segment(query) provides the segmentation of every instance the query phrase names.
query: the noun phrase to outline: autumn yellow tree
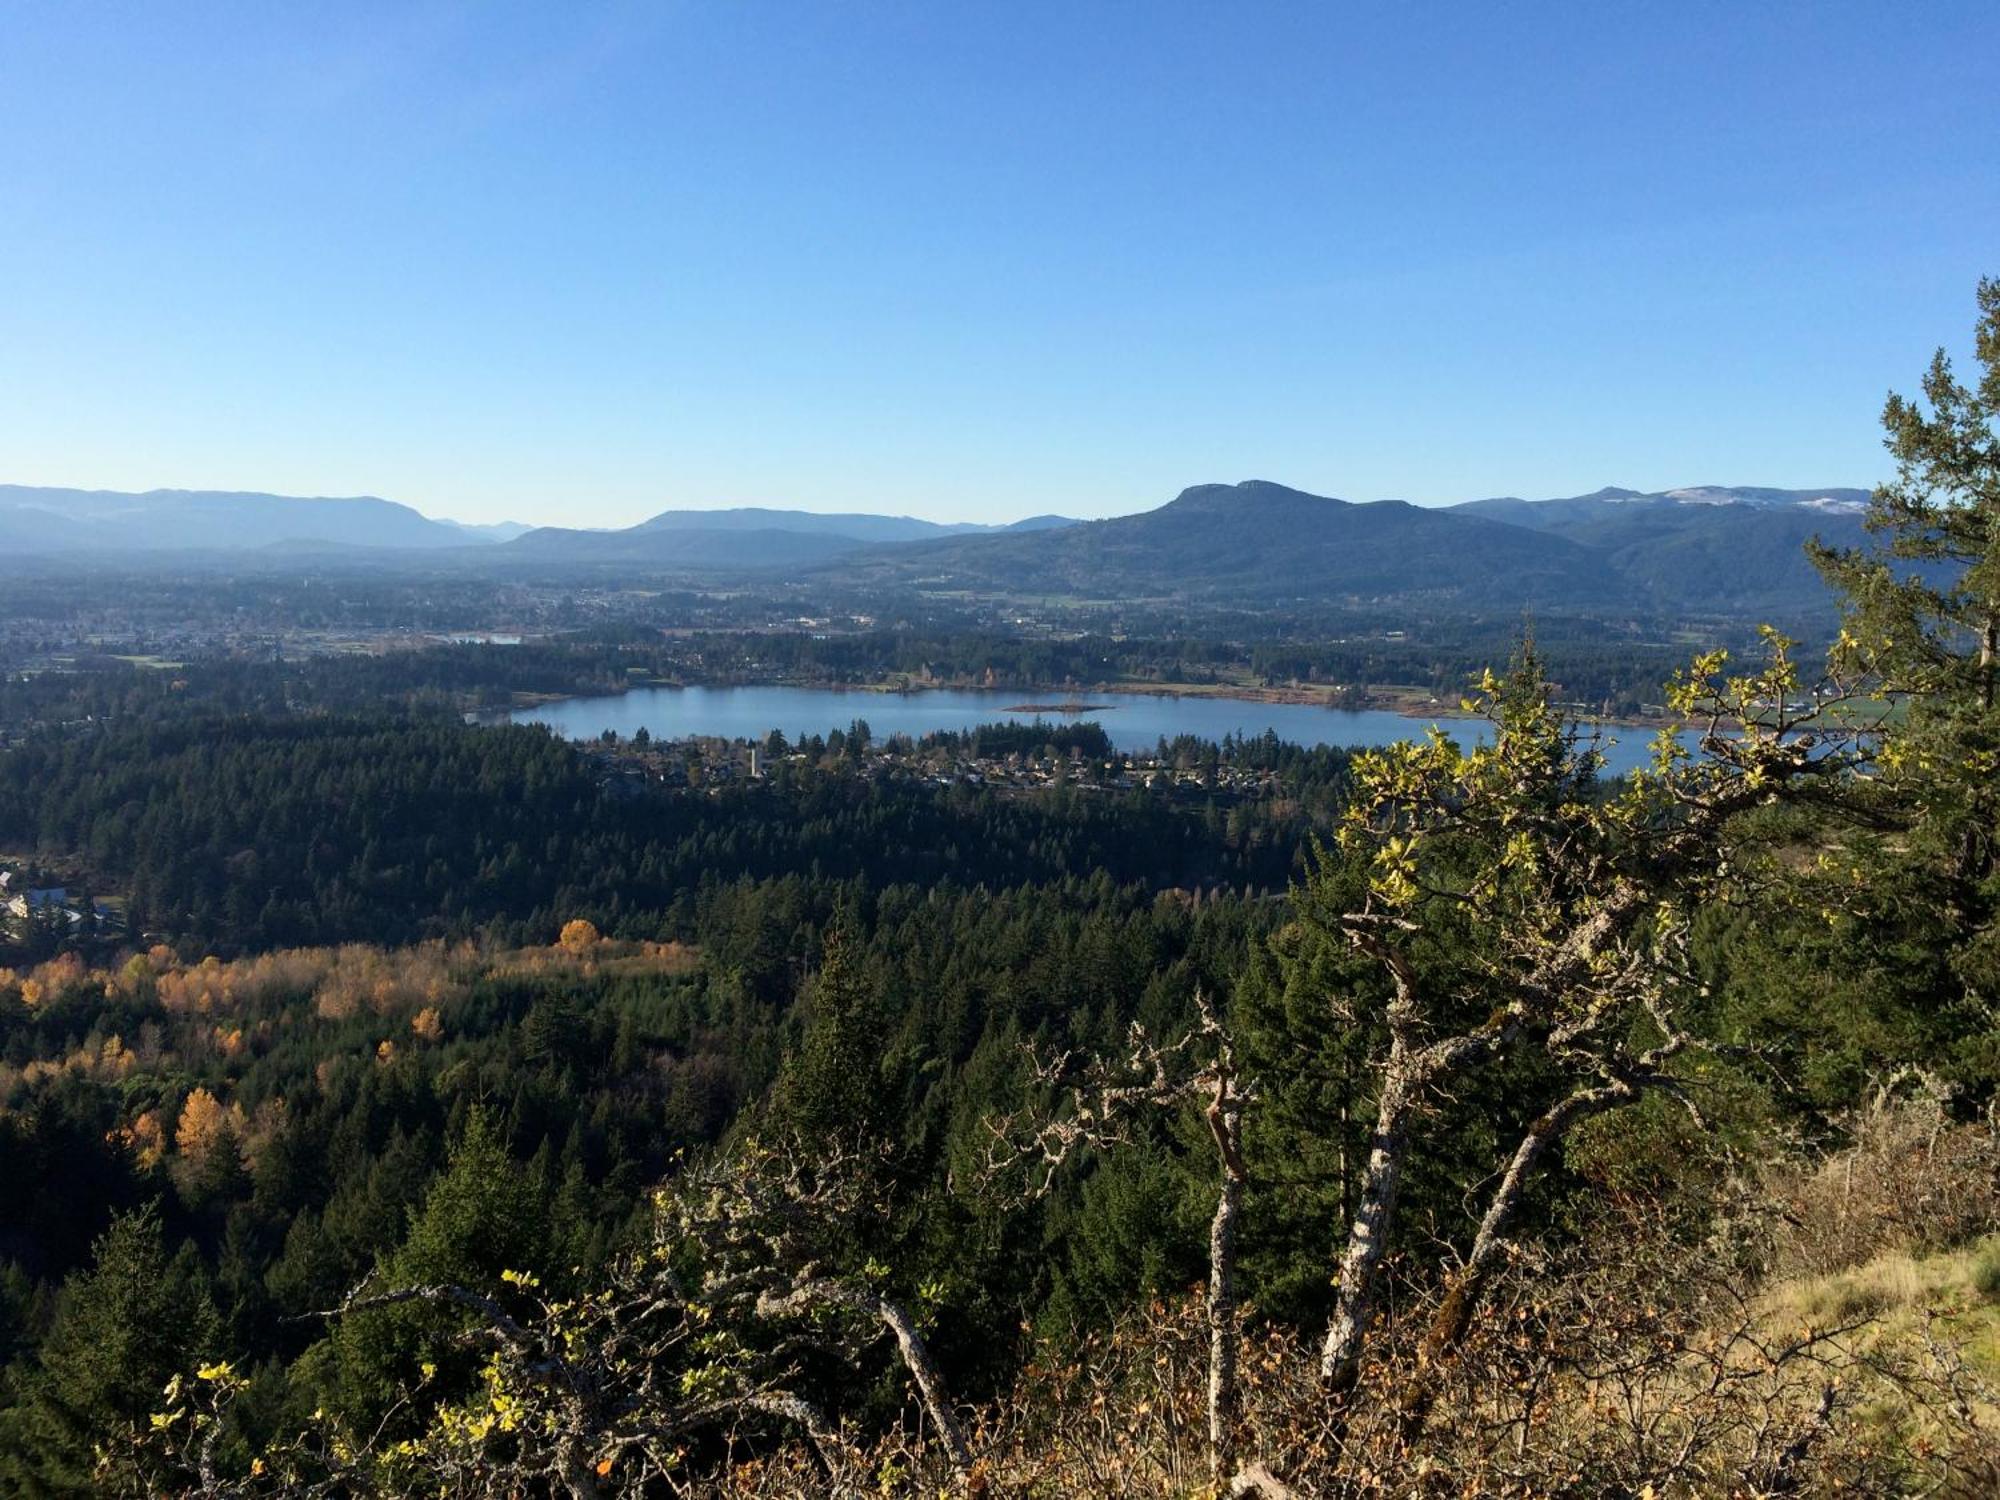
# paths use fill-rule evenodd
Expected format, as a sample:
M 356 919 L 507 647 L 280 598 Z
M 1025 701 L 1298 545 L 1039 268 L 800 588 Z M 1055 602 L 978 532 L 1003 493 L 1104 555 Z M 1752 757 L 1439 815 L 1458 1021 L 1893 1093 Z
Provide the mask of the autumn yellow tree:
M 601 941 L 601 934 L 592 922 L 583 918 L 576 918 L 567 922 L 560 931 L 559 943 L 562 948 L 574 953 L 583 953 Z
M 206 1088 L 197 1086 L 188 1095 L 181 1108 L 175 1131 L 175 1145 L 179 1154 L 192 1161 L 206 1161 L 212 1153 L 226 1143 L 233 1151 L 240 1136 L 243 1118 L 240 1106 L 225 1106 Z

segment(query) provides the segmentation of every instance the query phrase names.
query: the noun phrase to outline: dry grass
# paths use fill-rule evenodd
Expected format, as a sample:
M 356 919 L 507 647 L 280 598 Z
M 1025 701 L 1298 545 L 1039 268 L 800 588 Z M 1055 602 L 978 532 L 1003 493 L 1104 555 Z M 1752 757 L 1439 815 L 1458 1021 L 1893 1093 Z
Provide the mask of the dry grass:
M 1715 1238 L 1699 1246 L 1637 1218 L 1559 1256 L 1522 1255 L 1442 1377 L 1436 1414 L 1413 1445 L 1396 1420 L 1431 1294 L 1424 1286 L 1400 1285 L 1357 1395 L 1336 1414 L 1318 1385 L 1310 1331 L 1261 1330 L 1246 1341 L 1242 1454 L 1265 1462 L 1304 1496 L 1657 1495 L 2000 1495 L 2000 1242 L 1993 1130 L 1951 1122 L 1933 1100 L 1883 1097 L 1852 1121 L 1846 1150 L 1774 1169 L 1717 1217 Z M 1188 1496 L 1208 1494 L 1201 1415 L 1203 1366 L 1199 1301 L 1153 1307 L 1113 1335 L 1035 1363 L 1009 1398 L 965 1416 L 979 1436 L 984 1493 L 993 1497 Z M 918 1432 L 895 1435 L 860 1457 L 861 1488 L 888 1495 L 936 1494 L 950 1479 Z M 836 1482 L 812 1453 L 793 1445 L 726 1475 L 719 1492 L 740 1500 L 832 1491 Z
M 1825 1276 L 1801 1278 L 1777 1284 L 1766 1297 L 1772 1315 L 1816 1326 L 1834 1326 L 1865 1317 L 1870 1323 L 1853 1341 L 1856 1348 L 1870 1353 L 1912 1347 L 1927 1335 L 1948 1337 L 1960 1350 L 1972 1375 L 2000 1386 L 2000 1287 L 1994 1284 L 2000 1265 L 2000 1233 L 1956 1250 L 1922 1256 L 1890 1251 L 1856 1267 Z M 2000 1428 L 2000 1408 L 1990 1413 Z
M 1820 1160 L 1778 1164 L 1765 1174 L 1762 1188 L 1779 1211 L 1785 1231 L 1772 1245 L 1776 1271 L 1789 1278 L 1825 1276 L 1899 1252 L 1925 1254 L 1969 1244 L 2000 1226 L 2000 1134 L 1988 1124 L 1965 1126 L 1951 1120 L 1942 1091 L 1925 1087 L 1905 1097 L 1887 1090 L 1843 1121 L 1849 1137 L 1848 1148 Z

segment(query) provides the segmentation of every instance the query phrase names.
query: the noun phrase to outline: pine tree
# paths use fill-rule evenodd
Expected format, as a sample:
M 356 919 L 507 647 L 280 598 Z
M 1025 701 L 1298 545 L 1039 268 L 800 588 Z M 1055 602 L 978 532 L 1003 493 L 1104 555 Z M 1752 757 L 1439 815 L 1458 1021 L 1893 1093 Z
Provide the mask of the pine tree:
M 543 1201 L 527 1168 L 511 1157 L 484 1109 L 473 1109 L 441 1172 L 433 1179 L 402 1246 L 387 1259 L 374 1281 L 377 1289 L 452 1283 L 485 1293 L 501 1287 L 501 1272 L 542 1269 L 548 1237 Z M 452 1356 L 451 1317 L 417 1305 L 371 1311 L 342 1319 L 335 1333 L 340 1401 L 349 1419 L 377 1418 L 400 1384 L 415 1383 L 421 1362 L 428 1357 L 447 1371 L 444 1383 L 464 1374 L 464 1356 Z
M 1926 406 L 1892 392 L 1884 407 L 1885 444 L 1898 462 L 1897 479 L 1876 489 L 1867 516 L 1868 529 L 1887 538 L 1886 550 L 1874 554 L 1816 549 L 1823 568 L 1843 597 L 1850 618 L 1849 649 L 1863 653 L 1901 689 L 1936 697 L 1970 697 L 1985 709 L 1993 707 L 2000 664 L 2000 432 L 2000 278 L 1979 283 L 1975 351 L 1983 373 L 1975 388 L 1961 384 L 1944 349 L 1938 350 L 1922 382 Z M 1957 572 L 1918 578 L 1898 577 L 1890 566 L 1894 559 L 1943 564 Z
M 1991 868 L 1994 779 L 2000 759 L 2000 429 L 2000 279 L 1980 282 L 1975 347 L 1983 375 L 1973 388 L 1960 383 L 1944 350 L 1939 350 L 1923 380 L 1924 403 L 1891 394 L 1884 408 L 1885 444 L 1898 462 L 1897 478 L 1875 490 L 1866 524 L 1884 542 L 1872 551 L 1814 548 L 1815 561 L 1840 596 L 1844 619 L 1835 657 L 1850 670 L 1865 672 L 1908 709 L 1908 719 L 1884 745 L 1884 766 L 1924 785 L 1926 811 L 1951 821 L 1969 870 Z
M 1870 683 L 1895 710 L 1880 734 L 1872 814 L 1833 873 L 1848 886 L 1825 903 L 1840 949 L 1880 955 L 1859 1014 L 1843 1013 L 1836 1026 L 1849 1042 L 1871 1026 L 1922 1039 L 1923 1061 L 1990 1088 L 1995 1078 L 1993 995 L 2000 994 L 2000 279 L 1980 282 L 1974 344 L 1980 377 L 1968 386 L 1939 349 L 1923 379 L 1921 401 L 1890 394 L 1883 413 L 1886 446 L 1897 461 L 1897 477 L 1874 492 L 1866 521 L 1879 543 L 1869 550 L 1814 548 L 1815 561 L 1839 595 L 1844 621 L 1833 656 L 1836 667 Z M 1748 964 L 1751 985 L 1770 985 L 1768 952 Z M 1894 832 L 1879 843 L 1866 837 L 1870 823 Z M 1807 1001 L 1808 1020 L 1824 1004 Z
M 98 1461 L 159 1406 L 163 1386 L 208 1347 L 217 1330 L 214 1309 L 195 1269 L 167 1254 L 157 1208 L 150 1206 L 118 1217 L 95 1243 L 92 1266 L 66 1283 L 57 1317 L 15 1408 L 0 1419 L 0 1491 L 26 1496 L 98 1494 L 107 1486 Z
M 803 1136 L 873 1130 L 885 1114 L 881 1056 L 887 1033 L 879 1004 L 863 978 L 850 940 L 837 928 L 825 938 L 822 965 L 812 984 L 809 1021 L 799 1047 L 787 1058 L 776 1091 L 776 1111 L 785 1124 Z

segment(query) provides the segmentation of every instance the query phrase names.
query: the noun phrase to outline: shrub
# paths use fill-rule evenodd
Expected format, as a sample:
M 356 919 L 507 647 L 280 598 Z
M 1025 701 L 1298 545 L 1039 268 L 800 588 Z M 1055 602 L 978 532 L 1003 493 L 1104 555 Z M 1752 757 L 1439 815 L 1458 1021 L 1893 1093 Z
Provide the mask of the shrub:
M 2000 1239 L 1986 1241 L 1979 1250 L 1975 1259 L 1972 1274 L 1973 1287 L 1981 1296 L 1990 1299 L 2000 1299 Z
M 1811 1167 L 1780 1166 L 1767 1181 L 1791 1229 L 1777 1269 L 1788 1274 L 1829 1275 L 1896 1251 L 1924 1254 L 1960 1247 L 1988 1232 L 2000 1218 L 2000 1136 L 1987 1124 L 1954 1124 L 1934 1091 L 1901 1098 L 1887 1089 L 1845 1121 L 1850 1145 Z

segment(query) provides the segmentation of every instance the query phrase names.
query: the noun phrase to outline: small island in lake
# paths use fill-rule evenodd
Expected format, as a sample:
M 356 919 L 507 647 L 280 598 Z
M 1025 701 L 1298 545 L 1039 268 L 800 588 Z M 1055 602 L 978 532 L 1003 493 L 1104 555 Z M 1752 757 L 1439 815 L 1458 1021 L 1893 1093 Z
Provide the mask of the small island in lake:
M 1007 706 L 1003 711 L 1009 713 L 1030 713 L 1039 714 L 1050 713 L 1068 715 L 1113 711 L 1117 705 L 1070 701 L 1058 703 L 1026 703 Z

